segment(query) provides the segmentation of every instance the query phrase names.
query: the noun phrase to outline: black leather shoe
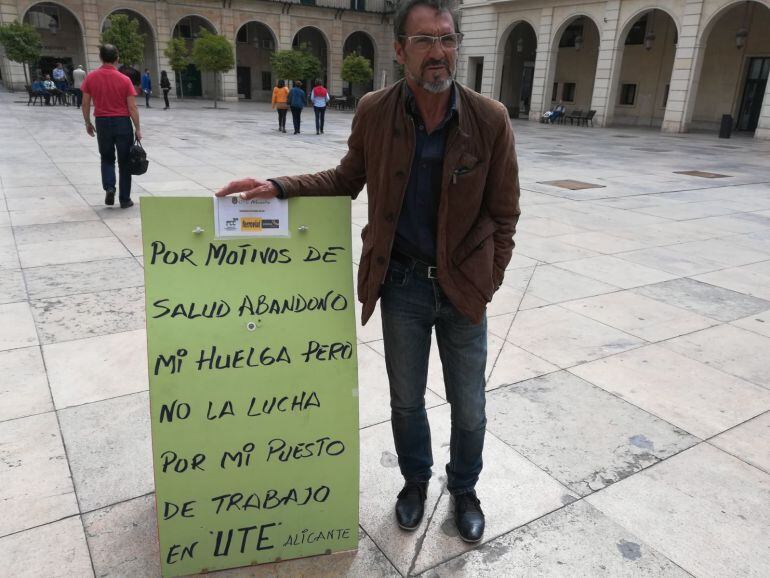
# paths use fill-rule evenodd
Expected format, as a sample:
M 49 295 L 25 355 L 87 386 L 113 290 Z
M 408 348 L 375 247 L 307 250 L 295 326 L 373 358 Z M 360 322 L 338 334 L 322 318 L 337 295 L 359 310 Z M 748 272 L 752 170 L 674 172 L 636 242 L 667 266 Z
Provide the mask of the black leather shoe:
M 407 482 L 398 495 L 395 509 L 397 522 L 400 528 L 404 530 L 411 531 L 415 530 L 420 524 L 424 513 L 424 504 L 427 493 L 428 482 Z
M 105 205 L 110 205 L 108 206 L 114 205 L 115 196 L 115 192 L 116 192 L 115 188 L 111 188 L 106 190 L 105 199 Z
M 133 206 L 135 204 L 134 203 L 131 199 L 128 200 L 124 202 L 122 201 L 120 204 L 121 209 L 129 208 Z
M 456 525 L 460 536 L 463 541 L 470 543 L 475 543 L 481 540 L 485 526 L 485 519 L 478 499 L 475 492 L 470 492 L 454 496 L 455 508 L 454 516 Z

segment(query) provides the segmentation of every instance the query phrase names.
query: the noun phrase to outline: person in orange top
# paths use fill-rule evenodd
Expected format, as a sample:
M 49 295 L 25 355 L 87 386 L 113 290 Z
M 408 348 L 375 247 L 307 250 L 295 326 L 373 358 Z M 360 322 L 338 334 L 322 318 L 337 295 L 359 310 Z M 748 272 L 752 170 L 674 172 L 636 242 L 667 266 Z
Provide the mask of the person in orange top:
M 276 87 L 274 87 L 272 95 L 272 109 L 278 111 L 279 132 L 287 132 L 285 127 L 288 108 L 288 101 L 289 89 L 285 85 L 284 80 L 279 80 Z

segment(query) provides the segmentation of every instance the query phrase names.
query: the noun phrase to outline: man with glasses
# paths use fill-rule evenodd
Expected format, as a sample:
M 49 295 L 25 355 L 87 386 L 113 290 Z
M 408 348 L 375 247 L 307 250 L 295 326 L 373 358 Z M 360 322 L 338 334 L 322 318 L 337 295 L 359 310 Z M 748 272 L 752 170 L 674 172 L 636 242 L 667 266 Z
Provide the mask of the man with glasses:
M 336 168 L 315 174 L 260 180 L 250 178 L 232 182 L 216 193 L 218 197 L 239 192 L 244 199 L 277 197 L 346 195 L 355 198 L 366 184 L 368 199 L 368 224 L 362 232 L 363 246 L 358 278 L 358 297 L 362 304 L 362 323 L 366 323 L 380 298 L 386 364 L 390 385 L 393 434 L 399 465 L 406 484 L 397 497 L 395 512 L 398 525 L 409 532 L 421 526 L 433 461 L 430 432 L 424 401 L 432 330 L 434 326 L 451 414 L 450 456 L 447 471 L 447 489 L 454 498 L 454 517 L 461 539 L 473 543 L 482 539 L 485 520 L 475 489 L 481 470 L 485 428 L 485 371 L 487 348 L 486 306 L 500 285 L 514 245 L 513 238 L 519 215 L 518 169 L 509 118 L 503 106 L 468 89 L 453 81 L 462 36 L 457 29 L 457 17 L 447 0 L 403 0 L 394 18 L 396 59 L 404 68 L 405 79 L 360 100 L 348 142 L 349 150 Z

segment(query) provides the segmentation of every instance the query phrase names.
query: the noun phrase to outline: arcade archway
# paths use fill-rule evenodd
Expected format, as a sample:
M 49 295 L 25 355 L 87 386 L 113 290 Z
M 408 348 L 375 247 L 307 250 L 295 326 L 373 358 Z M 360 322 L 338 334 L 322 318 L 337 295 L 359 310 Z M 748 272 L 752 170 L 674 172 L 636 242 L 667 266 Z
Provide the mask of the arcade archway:
M 736 130 L 752 132 L 757 128 L 761 110 L 767 89 L 768 77 L 770 70 L 770 8 L 759 2 L 748 1 L 735 4 L 716 14 L 706 27 L 701 42 L 705 46 L 697 93 L 690 128 L 712 130 L 717 128 L 723 114 L 732 114 L 735 120 L 734 125 Z
M 23 21 L 31 25 L 40 33 L 42 48 L 41 57 L 37 64 L 30 66 L 30 82 L 35 78 L 50 74 L 58 61 L 63 64 L 70 82 L 72 81 L 72 70 L 79 65 L 87 66 L 82 25 L 74 13 L 62 5 L 51 2 L 41 2 L 31 6 L 24 15 Z
M 178 97 L 200 97 L 213 98 L 217 89 L 215 73 L 209 72 L 201 72 L 191 63 L 184 72 L 176 73 L 176 88 Z M 183 38 L 191 51 L 195 39 L 199 37 L 201 30 L 205 30 L 213 34 L 218 32 L 212 23 L 197 15 L 185 16 L 178 21 L 173 30 L 173 38 Z
M 503 61 L 502 65 L 499 100 L 506 106 L 512 118 L 527 118 L 529 113 L 533 86 L 535 63 L 537 52 L 537 38 L 534 30 L 529 23 L 523 21 L 516 24 L 510 29 L 504 44 Z
M 368 83 L 354 86 L 347 83 L 346 92 L 358 97 L 374 89 L 375 84 L 375 50 L 373 41 L 367 33 L 358 31 L 349 35 L 344 43 L 343 50 L 343 59 L 354 52 L 370 61 L 373 73 L 373 77 Z
M 276 39 L 271 29 L 266 25 L 257 21 L 249 21 L 240 27 L 236 35 L 236 44 L 237 82 L 239 98 L 261 101 L 270 101 L 274 82 L 270 60 L 276 48 Z
M 678 39 L 678 33 L 676 23 L 668 13 L 660 9 L 651 9 L 636 15 L 625 25 L 619 37 L 621 43 L 618 49 L 622 51 L 622 62 L 619 73 L 616 97 L 613 103 L 613 124 L 660 127 L 664 118 Z

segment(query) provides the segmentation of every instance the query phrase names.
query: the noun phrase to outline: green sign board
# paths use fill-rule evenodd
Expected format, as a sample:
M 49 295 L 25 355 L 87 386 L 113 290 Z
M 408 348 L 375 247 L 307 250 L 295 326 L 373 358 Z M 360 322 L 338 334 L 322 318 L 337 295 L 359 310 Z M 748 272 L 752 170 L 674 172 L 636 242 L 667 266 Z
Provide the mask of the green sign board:
M 289 237 L 214 238 L 214 207 L 211 198 L 146 198 L 141 203 L 145 275 L 152 439 L 162 576 L 175 576 L 348 550 L 357 548 L 359 460 L 357 365 L 352 279 L 349 198 L 298 198 L 289 201 Z

